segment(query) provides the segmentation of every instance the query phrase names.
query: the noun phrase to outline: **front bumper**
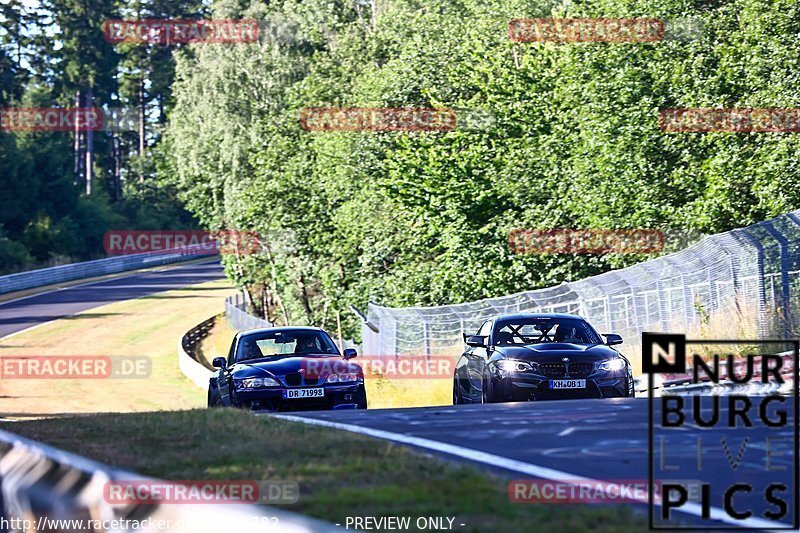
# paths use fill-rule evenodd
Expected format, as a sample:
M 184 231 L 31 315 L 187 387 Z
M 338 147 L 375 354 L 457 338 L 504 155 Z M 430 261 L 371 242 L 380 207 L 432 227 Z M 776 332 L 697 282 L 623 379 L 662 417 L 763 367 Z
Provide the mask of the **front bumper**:
M 496 398 L 500 401 L 531 401 L 565 399 L 610 398 L 618 398 L 630 396 L 632 381 L 630 375 L 622 371 L 617 372 L 596 373 L 586 377 L 548 377 L 526 373 L 508 373 L 499 375 L 492 383 Z M 582 379 L 586 381 L 586 387 L 581 389 L 550 389 L 550 379 Z
M 326 384 L 323 386 L 325 393 L 324 397 L 284 399 L 281 391 L 293 388 L 310 388 L 308 387 L 279 387 L 248 390 L 237 389 L 235 393 L 235 406 L 256 411 L 268 411 L 273 412 L 313 410 L 350 409 L 358 408 L 359 389 L 363 387 L 363 382 L 343 385 Z

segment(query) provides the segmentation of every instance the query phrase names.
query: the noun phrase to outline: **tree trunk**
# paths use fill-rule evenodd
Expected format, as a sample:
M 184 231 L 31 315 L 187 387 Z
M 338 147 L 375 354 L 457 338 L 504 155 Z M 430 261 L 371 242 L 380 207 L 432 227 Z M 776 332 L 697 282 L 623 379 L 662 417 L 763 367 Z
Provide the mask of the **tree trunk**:
M 261 294 L 262 318 L 268 320 L 269 313 L 268 312 L 268 303 L 266 286 L 262 284 L 261 289 Z
M 82 158 L 81 149 L 81 133 L 80 126 L 77 120 L 75 121 L 74 136 L 74 183 L 77 187 L 83 181 L 81 169 Z M 81 105 L 81 91 L 77 90 L 75 98 L 75 102 L 76 114 Z
M 121 155 L 120 136 L 120 132 L 116 131 L 112 133 L 112 154 L 114 161 L 113 185 L 114 193 L 114 202 L 120 201 L 122 197 L 121 184 Z
M 145 142 L 145 118 L 146 113 L 145 106 L 144 76 L 143 71 L 140 71 L 139 85 L 138 89 L 139 111 L 139 179 L 140 183 L 144 183 L 144 164 Z
M 305 313 L 307 317 L 307 321 L 309 325 L 313 325 L 313 313 L 311 308 L 308 294 L 305 281 L 304 275 L 301 271 L 297 278 L 297 285 L 300 291 L 301 299 Z
M 336 320 L 337 326 L 338 344 L 340 353 L 344 354 L 344 343 L 342 329 L 340 312 L 337 308 L 336 313 Z
M 91 196 L 93 189 L 93 166 L 94 144 L 94 129 L 87 124 L 86 127 L 86 147 L 85 178 L 86 192 L 87 196 Z M 86 108 L 90 110 L 93 106 L 93 93 L 91 84 L 87 87 L 86 100 Z
M 275 300 L 280 308 L 284 321 L 284 325 L 289 325 L 290 322 L 288 312 L 283 301 L 278 292 L 277 283 L 277 271 L 274 259 L 271 250 L 270 244 L 266 241 L 262 241 L 263 249 L 266 253 L 268 261 L 271 267 L 270 286 L 271 291 L 275 298 Z

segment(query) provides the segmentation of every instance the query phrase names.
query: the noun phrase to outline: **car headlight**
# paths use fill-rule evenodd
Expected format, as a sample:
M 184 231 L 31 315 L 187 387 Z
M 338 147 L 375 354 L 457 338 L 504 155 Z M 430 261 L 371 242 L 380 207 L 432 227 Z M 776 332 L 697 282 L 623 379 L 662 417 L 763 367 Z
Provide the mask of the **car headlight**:
M 625 360 L 621 358 L 612 359 L 601 362 L 598 366 L 599 370 L 612 372 L 621 370 L 625 368 L 627 364 Z
M 526 372 L 536 370 L 538 366 L 536 363 L 531 363 L 524 361 L 515 360 L 509 359 L 505 359 L 497 362 L 497 366 L 502 370 L 508 372 Z
M 250 389 L 268 387 L 273 387 L 280 386 L 279 382 L 272 378 L 267 377 L 265 378 L 249 378 L 241 380 L 241 388 Z
M 327 377 L 326 382 L 329 383 L 344 383 L 360 381 L 362 378 L 360 374 L 356 372 L 351 373 L 346 373 L 332 374 Z

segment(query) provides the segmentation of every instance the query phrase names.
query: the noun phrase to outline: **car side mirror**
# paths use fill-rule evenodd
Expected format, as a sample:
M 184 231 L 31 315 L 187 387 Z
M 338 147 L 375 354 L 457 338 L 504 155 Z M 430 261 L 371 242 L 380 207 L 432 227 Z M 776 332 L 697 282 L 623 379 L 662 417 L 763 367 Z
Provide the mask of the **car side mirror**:
M 478 347 L 487 348 L 487 336 L 472 335 L 467 337 L 465 341 L 468 346 L 474 347 Z
M 348 360 L 357 357 L 357 352 L 355 349 L 349 348 L 348 349 L 344 349 L 343 355 L 344 359 Z
M 606 344 L 609 346 L 618 345 L 623 343 L 623 340 L 621 336 L 617 334 L 604 334 L 604 335 L 606 339 Z
M 212 362 L 212 366 L 218 368 L 220 368 L 224 370 L 227 368 L 227 362 L 225 358 L 223 357 L 215 357 Z

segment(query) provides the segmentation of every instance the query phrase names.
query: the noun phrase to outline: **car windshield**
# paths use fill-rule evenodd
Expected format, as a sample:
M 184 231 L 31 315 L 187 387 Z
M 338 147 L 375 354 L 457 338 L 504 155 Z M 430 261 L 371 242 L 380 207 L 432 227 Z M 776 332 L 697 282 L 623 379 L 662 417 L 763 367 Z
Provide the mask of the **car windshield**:
M 322 355 L 339 355 L 337 348 L 331 338 L 325 333 L 321 331 L 297 330 L 282 330 L 270 332 L 256 333 L 242 336 L 239 341 L 236 353 L 236 362 L 269 357 L 313 356 Z
M 563 342 L 577 344 L 602 344 L 601 338 L 585 320 L 575 318 L 542 317 L 544 318 L 528 318 L 498 322 L 495 327 L 494 338 L 494 345 L 522 345 L 549 342 Z

